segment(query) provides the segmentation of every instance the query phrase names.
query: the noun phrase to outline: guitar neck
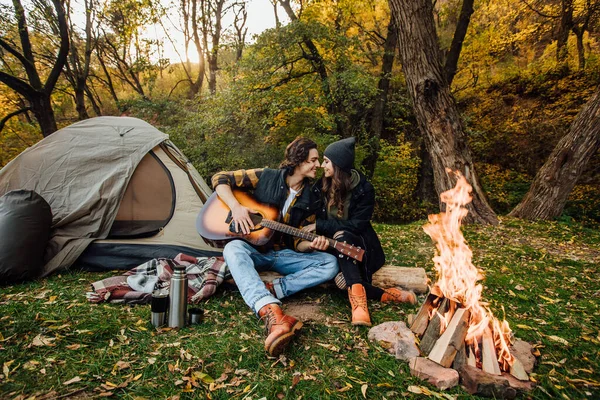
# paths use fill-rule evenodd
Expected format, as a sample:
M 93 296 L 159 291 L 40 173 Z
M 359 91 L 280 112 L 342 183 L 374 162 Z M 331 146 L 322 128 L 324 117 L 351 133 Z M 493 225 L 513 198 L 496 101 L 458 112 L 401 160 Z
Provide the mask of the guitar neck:
M 260 224 L 268 228 L 294 236 L 299 237 L 305 240 L 309 241 L 313 241 L 317 236 L 316 234 L 310 232 L 306 232 L 294 227 L 278 222 L 271 220 L 264 219 L 263 219 Z M 330 247 L 335 247 L 336 241 L 327 237 L 328 242 Z

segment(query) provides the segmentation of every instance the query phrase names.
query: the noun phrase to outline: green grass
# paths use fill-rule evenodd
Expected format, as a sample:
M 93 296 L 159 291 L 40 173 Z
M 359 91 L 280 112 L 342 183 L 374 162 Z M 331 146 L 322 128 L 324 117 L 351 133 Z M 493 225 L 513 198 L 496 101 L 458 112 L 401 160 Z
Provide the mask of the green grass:
M 378 345 L 367 341 L 367 329 L 350 326 L 347 300 L 341 292 L 315 288 L 295 297 L 320 303 L 328 322 L 308 322 L 295 343 L 280 360 L 267 358 L 263 350 L 264 331 L 237 292 L 221 290 L 203 305 L 206 312 L 204 324 L 179 331 L 155 331 L 149 324 L 150 307 L 87 303 L 85 296 L 91 282 L 110 276 L 115 273 L 94 274 L 77 271 L 64 271 L 43 280 L 0 289 L 0 398 L 56 397 L 69 394 L 81 398 L 108 396 L 123 398 L 158 398 L 265 399 L 363 398 L 360 388 L 365 386 L 368 399 L 423 398 L 409 391 L 409 386 L 421 386 L 438 393 L 437 389 L 410 375 L 407 364 L 397 360 Z M 599 281 L 600 232 L 562 223 L 528 223 L 505 218 L 498 227 L 471 226 L 463 230 L 474 255 L 474 263 L 485 272 L 483 299 L 488 301 L 495 315 L 508 320 L 516 336 L 536 346 L 542 354 L 532 376 L 538 383 L 530 398 L 600 398 L 600 287 Z M 424 267 L 433 280 L 433 245 L 421 228 L 423 222 L 406 225 L 377 225 L 390 264 Z M 374 324 L 395 320 L 405 320 L 419 308 L 402 305 L 384 305 L 370 302 L 370 310 Z M 474 398 L 458 387 L 443 393 L 454 398 Z

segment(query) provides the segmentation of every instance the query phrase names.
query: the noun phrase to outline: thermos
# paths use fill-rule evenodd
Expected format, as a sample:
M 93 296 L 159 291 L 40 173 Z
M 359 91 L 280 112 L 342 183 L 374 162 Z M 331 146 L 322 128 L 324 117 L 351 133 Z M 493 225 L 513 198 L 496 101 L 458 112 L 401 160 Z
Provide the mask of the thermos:
M 168 326 L 171 327 L 182 328 L 186 326 L 187 314 L 187 303 L 188 281 L 186 273 L 186 267 L 182 265 L 178 265 L 174 267 L 174 271 L 170 283 L 170 293 L 168 321 Z

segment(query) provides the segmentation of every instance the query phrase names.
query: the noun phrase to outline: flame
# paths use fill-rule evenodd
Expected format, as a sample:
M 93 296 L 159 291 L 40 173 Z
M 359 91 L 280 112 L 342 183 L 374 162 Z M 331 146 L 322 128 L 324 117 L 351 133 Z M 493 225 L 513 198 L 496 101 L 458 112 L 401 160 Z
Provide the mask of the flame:
M 464 206 L 473 200 L 470 194 L 472 188 L 462 174 L 458 171 L 454 173 L 457 178 L 457 182 L 455 187 L 441 194 L 441 201 L 446 203 L 446 211 L 438 214 L 428 215 L 429 222 L 423 228 L 436 244 L 436 251 L 433 259 L 438 279 L 434 286 L 436 292 L 441 292 L 442 296 L 457 303 L 470 310 L 469 328 L 465 341 L 474 348 L 476 354 L 479 353 L 479 343 L 484 332 L 487 327 L 491 328 L 500 367 L 506 372 L 513 363 L 513 357 L 510 353 L 508 345 L 511 337 L 511 331 L 507 321 L 500 322 L 494 317 L 487 304 L 481 300 L 482 285 L 477 282 L 483 279 L 483 274 L 472 262 L 472 252 L 465 240 L 460 229 L 462 220 L 469 212 Z

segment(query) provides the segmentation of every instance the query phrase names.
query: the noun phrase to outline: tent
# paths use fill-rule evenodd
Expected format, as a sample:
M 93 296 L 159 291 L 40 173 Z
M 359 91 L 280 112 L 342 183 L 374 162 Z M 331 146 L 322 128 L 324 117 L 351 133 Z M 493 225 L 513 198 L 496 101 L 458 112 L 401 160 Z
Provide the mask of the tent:
M 220 251 L 204 242 L 195 229 L 196 216 L 212 191 L 183 154 L 168 140 L 168 136 L 142 120 L 129 117 L 98 117 L 75 123 L 52 134 L 25 151 L 0 170 L 0 196 L 12 190 L 25 189 L 35 191 L 49 203 L 53 215 L 50 240 L 46 248 L 42 277 L 58 269 L 76 265 L 89 269 L 129 269 L 155 257 L 173 258 L 179 251 L 196 256 L 218 255 Z

